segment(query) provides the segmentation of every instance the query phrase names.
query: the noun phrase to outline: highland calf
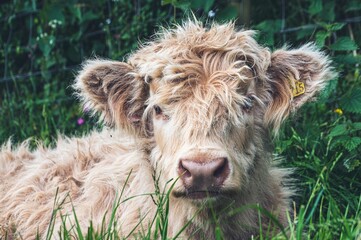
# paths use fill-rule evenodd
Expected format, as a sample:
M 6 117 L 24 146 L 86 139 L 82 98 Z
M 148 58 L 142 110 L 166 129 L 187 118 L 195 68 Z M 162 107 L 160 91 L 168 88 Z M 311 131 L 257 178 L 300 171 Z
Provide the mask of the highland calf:
M 95 59 L 86 62 L 76 80 L 74 87 L 83 103 L 95 113 L 99 113 L 107 128 L 100 132 L 94 131 L 83 138 L 60 138 L 53 150 L 40 147 L 34 151 L 29 151 L 26 142 L 14 149 L 9 142 L 0 149 L 0 224 L 4 232 L 27 239 L 34 239 L 38 232 L 44 239 L 51 219 L 55 220 L 54 238 L 62 224 L 61 217 L 68 225 L 75 224 L 73 206 L 81 228 L 86 231 L 91 221 L 94 228 L 100 230 L 109 221 L 116 199 L 121 195 L 120 204 L 116 210 L 117 230 L 120 236 L 140 236 L 155 228 L 154 218 L 158 211 L 152 194 L 158 189 L 169 193 L 168 237 L 175 236 L 186 225 L 179 237 L 183 239 L 215 239 L 216 226 L 224 239 L 247 239 L 258 234 L 262 227 L 265 233 L 271 222 L 267 216 L 260 216 L 255 208 L 249 207 L 256 205 L 274 215 L 281 224 L 285 224 L 290 207 L 291 190 L 286 186 L 287 172 L 274 165 L 270 143 L 271 133 L 276 132 L 285 118 L 313 97 L 335 75 L 326 56 L 309 43 L 297 49 L 283 49 L 273 52 L 257 44 L 253 37 L 254 31 L 235 31 L 233 24 L 213 25 L 207 29 L 199 23 L 188 22 L 171 30 L 163 30 L 155 40 L 144 45 L 130 56 L 126 62 L 121 62 Z M 58 208 L 52 219 L 53 207 Z

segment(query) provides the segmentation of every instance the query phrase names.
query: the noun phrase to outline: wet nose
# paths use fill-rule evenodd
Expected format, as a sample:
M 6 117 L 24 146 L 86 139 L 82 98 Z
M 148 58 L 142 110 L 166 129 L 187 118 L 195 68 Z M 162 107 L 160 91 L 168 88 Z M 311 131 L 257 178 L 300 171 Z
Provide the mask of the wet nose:
M 178 169 L 178 173 L 186 189 L 191 189 L 194 191 L 205 191 L 215 189 L 219 189 L 222 185 L 228 176 L 230 172 L 229 166 L 227 158 L 217 158 L 213 159 L 181 159 L 179 165 Z

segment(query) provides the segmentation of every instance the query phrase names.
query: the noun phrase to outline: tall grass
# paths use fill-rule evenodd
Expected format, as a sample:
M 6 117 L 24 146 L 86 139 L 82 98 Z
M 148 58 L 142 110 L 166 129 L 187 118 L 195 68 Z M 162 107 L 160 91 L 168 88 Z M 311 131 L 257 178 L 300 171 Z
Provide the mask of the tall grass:
M 107 212 L 105 213 L 102 226 L 100 230 L 95 228 L 90 220 L 88 229 L 84 232 L 76 213 L 76 208 L 72 207 L 72 212 L 74 223 L 70 221 L 70 216 L 60 214 L 60 210 L 65 202 L 72 202 L 69 194 L 62 199 L 56 194 L 52 216 L 48 228 L 45 239 L 50 240 L 56 236 L 58 239 L 67 240 L 77 239 L 98 240 L 139 239 L 147 240 L 154 239 L 177 239 L 183 232 L 192 220 L 185 224 L 183 228 L 172 236 L 168 235 L 169 217 L 169 199 L 171 191 L 176 181 L 170 181 L 166 184 L 171 187 L 165 187 L 169 190 L 160 189 L 158 183 L 159 178 L 153 177 L 156 191 L 153 193 L 146 193 L 141 195 L 124 198 L 124 189 L 131 173 L 130 173 L 123 187 L 114 201 L 113 207 L 110 216 L 109 221 L 105 221 Z M 261 208 L 257 205 L 251 205 L 236 209 L 229 210 L 227 215 L 232 216 L 249 208 L 258 210 L 258 213 L 260 222 L 264 214 L 271 220 L 268 230 L 264 232 L 260 227 L 260 235 L 251 239 L 269 239 L 271 235 L 273 240 L 293 239 L 297 240 L 310 239 L 340 239 L 344 240 L 355 239 L 360 239 L 361 235 L 361 197 L 356 198 L 356 210 L 349 204 L 342 210 L 337 205 L 335 199 L 325 193 L 322 186 L 322 182 L 327 172 L 325 167 L 320 176 L 315 180 L 315 184 L 308 201 L 298 207 L 294 206 L 294 213 L 287 214 L 288 222 L 288 226 L 282 226 L 272 214 Z M 116 218 L 117 211 L 121 210 L 123 204 L 135 197 L 143 197 L 148 195 L 152 198 L 157 210 L 150 223 L 149 228 L 139 232 L 135 229 L 141 225 L 144 218 L 140 218 L 138 223 L 132 231 L 126 236 L 120 235 L 118 230 L 122 227 Z M 223 234 L 220 228 L 216 227 L 214 231 L 216 240 L 223 239 Z M 61 221 L 61 225 L 60 229 L 55 229 L 55 225 L 57 221 Z M 37 235 L 37 240 L 44 239 L 44 236 Z M 213 220 L 217 220 L 217 216 L 214 212 Z M 209 205 L 200 208 L 200 210 L 204 207 L 213 208 Z M 9 239 L 5 236 L 5 240 Z
M 169 211 L 169 202 L 171 192 L 177 180 L 172 180 L 168 181 L 164 189 L 159 189 L 159 177 L 153 176 L 153 178 L 155 185 L 155 193 L 146 193 L 139 195 L 125 198 L 123 194 L 131 173 L 130 172 L 122 188 L 117 196 L 114 200 L 113 207 L 108 221 L 104 221 L 110 213 L 104 213 L 103 222 L 100 230 L 94 227 L 91 220 L 89 220 L 89 226 L 85 232 L 82 231 L 82 227 L 76 213 L 76 208 L 72 205 L 72 213 L 74 221 L 73 224 L 69 215 L 62 215 L 60 211 L 67 200 L 72 204 L 71 197 L 67 195 L 62 199 L 58 199 L 58 191 L 56 192 L 52 214 L 50 219 L 45 238 L 47 240 L 51 240 L 55 236 L 60 239 L 65 240 L 70 240 L 75 238 L 81 240 L 107 240 L 130 239 L 142 239 L 146 240 L 155 239 L 168 239 Z M 147 217 L 146 215 L 140 218 L 138 223 L 126 236 L 120 235 L 119 230 L 121 226 L 118 221 L 117 217 L 117 213 L 127 201 L 137 197 L 143 197 L 147 196 L 151 197 L 157 210 L 149 225 L 142 221 Z M 171 239 L 177 239 L 187 227 L 190 222 L 189 220 Z M 143 224 L 148 225 L 149 228 L 141 231 L 137 231 L 138 227 Z M 61 221 L 60 229 L 55 229 L 56 221 Z M 44 236 L 37 235 L 36 240 L 44 239 Z M 17 233 L 21 237 L 21 233 Z

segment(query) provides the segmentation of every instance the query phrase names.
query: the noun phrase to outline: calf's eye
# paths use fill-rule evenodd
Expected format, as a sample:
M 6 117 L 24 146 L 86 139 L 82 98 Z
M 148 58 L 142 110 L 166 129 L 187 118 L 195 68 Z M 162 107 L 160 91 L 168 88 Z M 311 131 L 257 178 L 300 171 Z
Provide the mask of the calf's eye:
M 156 115 L 158 115 L 162 114 L 162 110 L 159 106 L 155 105 L 154 108 L 154 112 L 155 110 Z
M 165 120 L 169 120 L 169 116 L 164 114 L 162 109 L 157 105 L 155 105 L 154 108 L 155 115 L 158 119 L 161 118 L 161 119 L 167 121 Z

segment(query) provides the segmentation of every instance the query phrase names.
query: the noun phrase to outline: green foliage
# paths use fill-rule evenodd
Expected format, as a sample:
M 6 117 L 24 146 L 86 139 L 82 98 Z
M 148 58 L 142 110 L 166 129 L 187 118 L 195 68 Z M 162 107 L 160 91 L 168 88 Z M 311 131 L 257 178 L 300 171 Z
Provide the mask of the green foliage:
M 355 89 L 350 89 L 342 98 L 340 102 L 340 104 L 344 110 L 345 110 L 351 113 L 361 114 L 361 88 L 353 88 Z
M 70 86 L 74 78 L 74 74 L 80 67 L 81 62 L 88 58 L 99 56 L 105 58 L 120 59 L 138 46 L 138 39 L 148 38 L 162 22 L 172 17 L 168 15 L 168 8 L 163 8 L 160 3 L 149 0 L 143 1 L 141 6 L 127 0 L 80 2 L 76 0 L 64 1 L 53 0 L 44 2 L 25 0 L 6 3 L 0 5 L 0 19 L 2 28 L 0 34 L 0 70 L 0 126 L 7 126 L 0 128 L 0 142 L 6 141 L 11 135 L 16 143 L 28 138 L 33 137 L 44 140 L 47 144 L 52 143 L 58 132 L 68 134 L 80 134 L 96 126 L 95 121 L 83 114 L 72 94 Z M 83 119 L 86 124 L 78 124 L 78 119 Z
M 260 31 L 260 34 L 258 38 L 259 41 L 262 41 L 262 43 L 270 47 L 274 46 L 275 44 L 275 40 L 274 35 L 280 31 L 282 27 L 282 21 L 279 19 L 275 19 L 277 20 L 267 20 L 263 21 L 255 26 L 255 30 L 256 29 Z
M 323 7 L 322 0 L 314 0 L 314 2 L 313 0 L 309 6 L 308 11 L 308 12 L 311 16 L 314 15 L 318 14 L 322 11 Z
M 165 5 L 170 4 L 174 6 L 175 8 L 179 8 L 183 10 L 187 10 L 190 7 L 191 3 L 190 1 L 184 0 L 162 0 L 162 4 Z
M 358 49 L 358 47 L 356 43 L 349 37 L 339 37 L 334 44 L 330 45 L 330 48 L 331 50 L 340 51 L 354 50 Z
M 338 151 L 347 150 L 350 154 L 348 158 L 345 158 L 343 163 L 348 171 L 354 171 L 357 167 L 361 167 L 359 153 L 361 145 L 361 122 L 353 122 L 349 121 L 342 124 L 337 124 L 329 133 L 328 137 L 331 141 L 331 146 L 330 144 L 331 149 Z
M 139 40 L 142 42 L 150 37 L 158 26 L 179 21 L 191 13 L 206 22 L 234 20 L 238 24 L 258 30 L 258 41 L 273 50 L 284 45 L 298 46 L 306 42 L 313 41 L 333 59 L 335 70 L 339 72 L 339 78 L 331 81 L 319 98 L 319 102 L 308 104 L 293 118 L 285 124 L 275 144 L 276 152 L 286 157 L 282 164 L 293 169 L 298 192 L 295 198 L 294 212 L 295 218 L 289 216 L 288 232 L 291 239 L 356 239 L 361 233 L 361 79 L 360 75 L 361 57 L 359 50 L 361 39 L 361 3 L 357 0 L 262 1 L 258 0 L 251 1 L 189 0 L 129 1 L 125 0 L 105 1 L 63 1 L 51 0 L 42 2 L 33 0 L 15 1 L 0 4 L 0 74 L 0 143 L 4 142 L 11 136 L 15 143 L 30 137 L 41 140 L 51 146 L 58 132 L 79 135 L 100 126 L 82 110 L 72 96 L 70 85 L 76 71 L 84 59 L 96 56 L 114 59 L 121 59 L 137 47 Z M 158 189 L 155 199 L 159 213 L 154 219 L 159 236 L 166 236 L 168 193 Z M 88 233 L 74 233 L 87 239 L 102 239 L 105 235 L 110 239 L 119 239 L 112 225 L 96 234 L 91 227 Z M 74 232 L 64 228 L 61 239 L 70 239 Z M 218 240 L 222 238 L 221 229 L 214 229 Z M 144 233 L 143 239 L 152 239 L 157 237 Z M 274 239 L 286 239 L 282 233 Z M 247 12 L 250 19 L 243 20 Z

